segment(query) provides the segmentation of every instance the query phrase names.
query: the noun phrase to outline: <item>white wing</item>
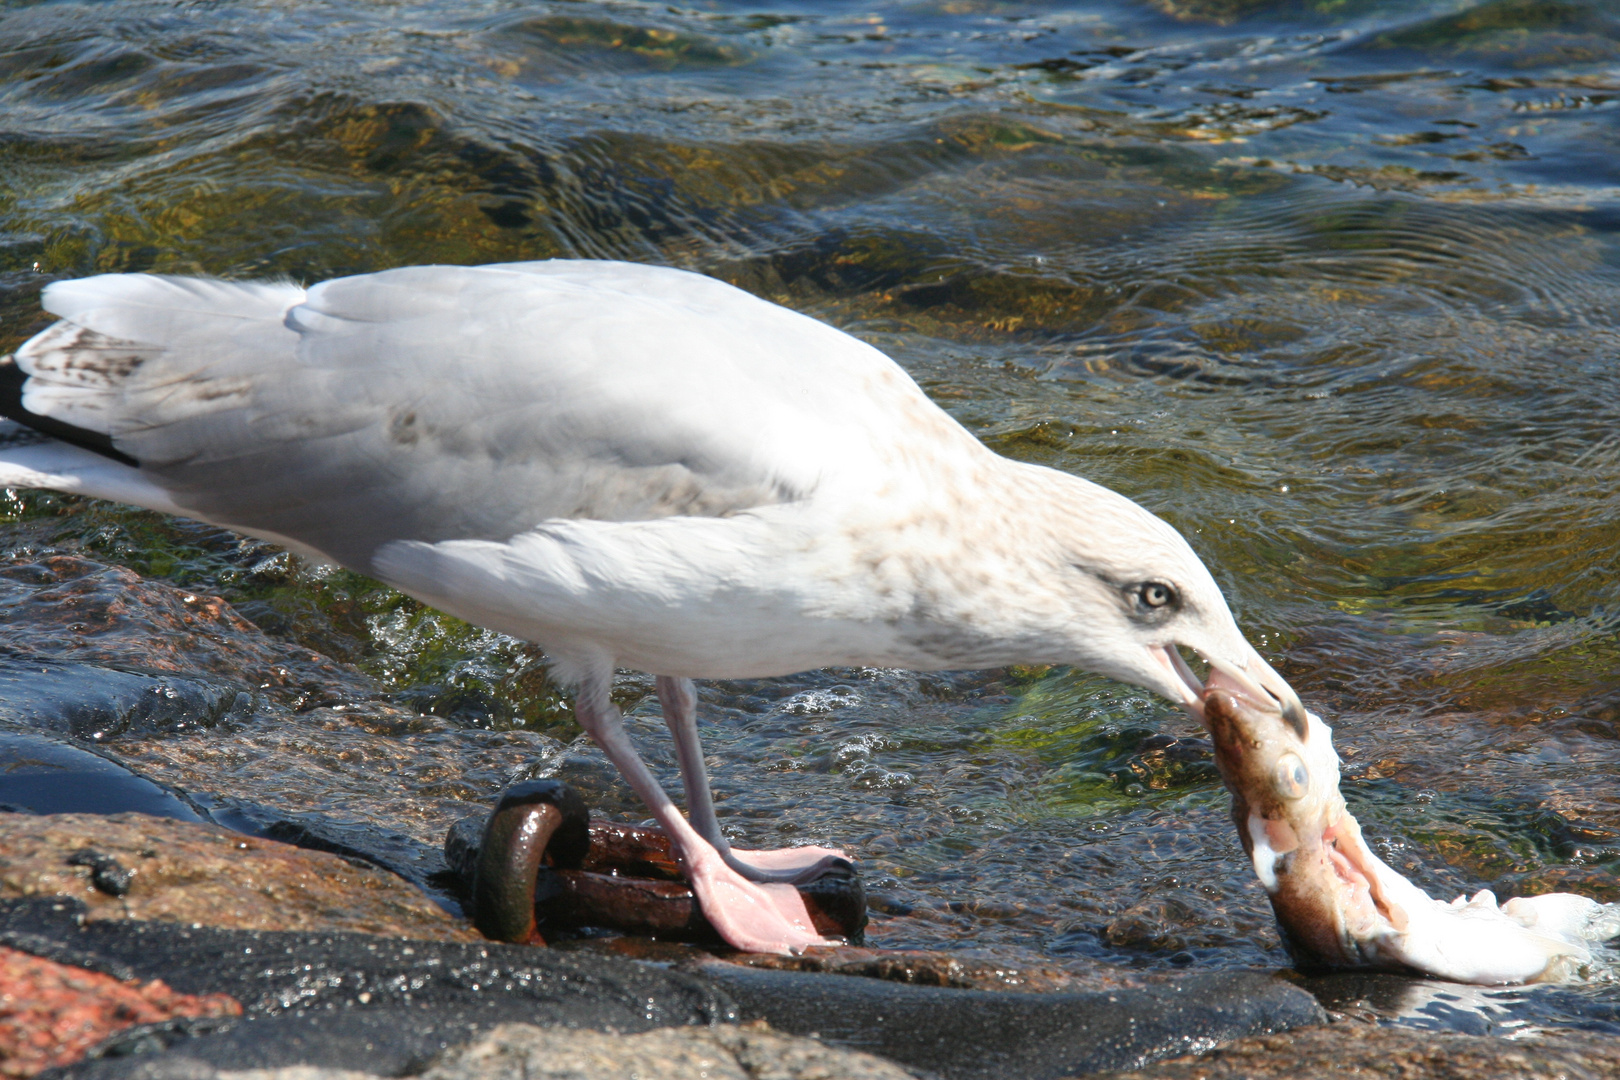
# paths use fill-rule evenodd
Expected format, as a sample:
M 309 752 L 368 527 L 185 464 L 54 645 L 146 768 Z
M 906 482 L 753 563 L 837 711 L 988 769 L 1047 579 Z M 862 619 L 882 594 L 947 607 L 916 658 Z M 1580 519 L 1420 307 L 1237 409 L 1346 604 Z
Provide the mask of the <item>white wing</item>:
M 286 540 L 363 570 L 377 547 L 394 540 L 507 539 L 549 519 L 632 521 L 679 515 L 715 516 L 808 497 L 832 476 L 866 468 L 912 422 L 960 430 L 887 357 L 839 331 L 701 275 L 634 264 L 556 261 L 479 267 L 416 267 L 329 281 L 305 292 L 294 286 L 117 274 L 51 285 L 45 307 L 64 319 L 17 350 L 16 364 L 30 376 L 21 403 L 31 413 L 111 438 L 111 448 L 139 463 L 113 490 L 74 489 L 129 500 L 139 478 L 155 489 L 144 501 L 239 529 Z M 0 483 L 27 483 L 0 469 Z

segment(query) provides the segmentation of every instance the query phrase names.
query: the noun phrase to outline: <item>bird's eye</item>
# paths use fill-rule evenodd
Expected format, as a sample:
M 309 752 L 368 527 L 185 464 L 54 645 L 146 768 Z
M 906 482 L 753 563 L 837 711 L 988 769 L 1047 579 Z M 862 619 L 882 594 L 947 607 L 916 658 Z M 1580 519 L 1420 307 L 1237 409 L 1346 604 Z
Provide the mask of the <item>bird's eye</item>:
M 1174 587 L 1165 582 L 1149 581 L 1137 587 L 1137 599 L 1141 608 L 1150 611 L 1155 611 L 1173 608 L 1179 604 L 1179 597 Z
M 1275 791 L 1280 797 L 1291 800 L 1301 799 L 1309 791 L 1309 773 L 1303 761 L 1294 753 L 1285 753 L 1279 759 L 1276 765 L 1273 779 Z

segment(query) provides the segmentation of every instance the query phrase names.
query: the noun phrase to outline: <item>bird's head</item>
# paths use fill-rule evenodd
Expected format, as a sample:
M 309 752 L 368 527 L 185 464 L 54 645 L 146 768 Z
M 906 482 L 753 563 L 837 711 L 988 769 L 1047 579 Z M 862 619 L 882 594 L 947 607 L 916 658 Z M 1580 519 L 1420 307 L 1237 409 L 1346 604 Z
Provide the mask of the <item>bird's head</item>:
M 1203 721 L 1202 683 L 1178 650 L 1185 647 L 1257 701 L 1272 701 L 1303 739 L 1307 729 L 1306 713 L 1296 693 L 1242 635 L 1217 584 L 1183 536 L 1169 524 L 1123 496 L 1099 486 L 1067 477 L 1081 486 L 1070 488 L 1071 500 L 1060 546 L 1061 569 L 1071 586 L 1074 664 L 1160 693 Z

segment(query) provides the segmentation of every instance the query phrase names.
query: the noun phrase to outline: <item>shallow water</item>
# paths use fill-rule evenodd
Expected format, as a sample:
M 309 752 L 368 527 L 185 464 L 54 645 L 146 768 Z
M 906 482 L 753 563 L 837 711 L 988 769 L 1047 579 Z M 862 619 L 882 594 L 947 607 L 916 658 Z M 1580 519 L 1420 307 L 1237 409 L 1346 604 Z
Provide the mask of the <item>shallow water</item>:
M 37 291 L 49 280 L 120 269 L 318 278 L 408 264 L 588 255 L 700 269 L 837 324 L 891 352 L 950 411 L 1002 453 L 1087 475 L 1135 497 L 1183 528 L 1224 586 L 1244 628 L 1338 733 L 1350 803 L 1383 855 L 1433 892 L 1571 890 L 1620 901 L 1620 56 L 1620 4 L 1571 0 L 1023 3 L 714 4 L 198 2 L 0 3 L 0 349 L 38 325 Z M 706 740 L 725 824 L 744 842 L 831 841 L 859 855 L 876 901 L 872 940 L 885 946 L 994 948 L 1154 967 L 1286 964 L 1263 893 L 1242 857 L 1208 753 L 1185 718 L 1139 692 L 1059 669 L 932 676 L 862 669 L 701 688 Z M 439 617 L 354 575 L 316 570 L 213 529 L 57 496 L 20 493 L 5 506 L 5 648 L 242 689 L 215 709 L 100 730 L 102 745 L 223 814 L 293 814 L 407 854 L 517 776 L 556 770 L 612 813 L 642 813 L 577 730 L 535 650 Z M 645 679 L 625 677 L 621 698 L 654 766 L 673 781 L 673 761 Z M 164 611 L 202 594 L 222 594 L 251 622 L 193 635 Z M 124 603 L 128 582 L 107 570 L 39 569 L 52 551 L 128 568 L 180 591 Z M 1559 998 L 1557 1016 L 1605 1024 L 1620 996 L 1605 979 Z M 76 623 L 73 603 L 113 614 Z

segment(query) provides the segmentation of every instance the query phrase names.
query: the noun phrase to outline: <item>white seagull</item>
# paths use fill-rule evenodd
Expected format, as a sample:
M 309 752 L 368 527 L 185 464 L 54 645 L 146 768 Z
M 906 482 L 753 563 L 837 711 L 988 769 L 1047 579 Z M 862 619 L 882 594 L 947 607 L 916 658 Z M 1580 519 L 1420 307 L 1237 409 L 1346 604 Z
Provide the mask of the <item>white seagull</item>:
M 342 278 L 313 286 L 122 273 L 52 283 L 42 304 L 60 319 L 1 362 L 0 486 L 60 489 L 214 523 L 371 576 L 459 618 L 539 644 L 574 693 L 578 718 L 672 838 L 705 915 L 738 949 L 787 952 L 822 943 L 789 879 L 839 852 L 812 847 L 753 852 L 730 849 L 714 814 L 695 721 L 693 678 L 756 678 L 849 664 L 938 671 L 1033 662 L 1072 665 L 1152 689 L 1201 718 L 1200 681 L 1177 650 L 1185 646 L 1306 731 L 1297 695 L 1242 636 L 1214 579 L 1177 530 L 1126 498 L 1087 480 L 997 456 L 942 410 L 886 355 L 837 329 L 696 273 L 620 262 L 561 260 L 468 267 L 421 266 Z M 676 746 L 690 823 L 636 754 L 608 693 L 616 665 L 650 672 Z

